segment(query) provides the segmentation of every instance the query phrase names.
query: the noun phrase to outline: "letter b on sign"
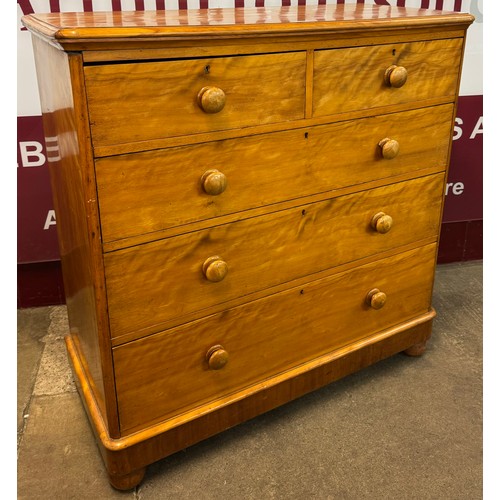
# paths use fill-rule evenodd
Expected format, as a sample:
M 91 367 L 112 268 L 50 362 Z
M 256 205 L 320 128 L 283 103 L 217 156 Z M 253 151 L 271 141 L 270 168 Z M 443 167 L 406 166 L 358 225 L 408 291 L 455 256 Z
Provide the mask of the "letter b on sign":
M 43 148 L 41 143 L 37 141 L 26 141 L 22 142 L 19 142 L 19 145 L 21 157 L 21 162 L 23 167 L 38 167 L 44 165 L 46 161 L 46 157 L 43 153 Z

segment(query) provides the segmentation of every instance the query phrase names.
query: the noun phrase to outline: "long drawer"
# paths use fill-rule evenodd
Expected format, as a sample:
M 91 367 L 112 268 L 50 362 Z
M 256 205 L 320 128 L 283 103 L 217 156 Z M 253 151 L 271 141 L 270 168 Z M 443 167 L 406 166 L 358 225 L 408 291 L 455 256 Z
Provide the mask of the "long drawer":
M 85 67 L 85 77 L 93 142 L 94 146 L 111 145 L 205 132 L 216 131 L 304 118 L 306 56 L 305 52 L 290 53 L 133 63 L 89 66 Z
M 178 236 L 105 254 L 104 258 L 110 323 L 112 338 L 140 330 L 149 333 L 162 329 L 168 321 L 239 297 L 387 250 L 429 238 L 437 238 L 440 219 L 444 174 L 428 176 L 265 215 Z M 392 219 L 392 228 L 386 233 L 387 227 L 372 225 L 374 216 L 384 214 Z
M 433 244 L 378 261 L 255 301 L 155 335 L 117 347 L 113 352 L 121 430 L 128 430 L 146 426 L 155 421 L 168 418 L 249 386 L 326 353 L 387 328 L 426 313 L 430 306 L 436 246 Z M 387 297 L 384 306 L 376 310 L 366 298 L 374 288 Z
M 313 116 L 321 116 L 382 106 L 415 102 L 431 98 L 446 97 L 455 98 L 463 42 L 461 38 L 383 45 L 356 48 L 323 50 L 314 53 Z M 391 85 L 389 73 L 386 83 L 386 72 L 392 67 L 396 67 L 400 73 L 392 73 L 393 82 Z M 407 80 L 399 87 L 404 80 L 401 76 L 406 70 Z
M 107 242 L 203 220 L 370 181 L 432 168 L 437 172 L 445 170 L 448 153 L 447 139 L 450 133 L 453 105 L 440 106 L 303 129 L 141 153 L 103 158 L 95 160 L 103 240 Z M 379 142 L 387 137 L 399 144 L 399 155 L 389 159 L 385 158 Z

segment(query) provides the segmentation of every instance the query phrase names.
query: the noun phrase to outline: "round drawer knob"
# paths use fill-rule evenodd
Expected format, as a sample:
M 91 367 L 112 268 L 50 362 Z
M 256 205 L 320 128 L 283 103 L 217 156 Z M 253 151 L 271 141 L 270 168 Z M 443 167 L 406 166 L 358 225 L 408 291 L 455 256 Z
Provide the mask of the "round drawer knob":
M 210 195 L 215 196 L 220 194 L 224 192 L 227 186 L 227 179 L 225 175 L 221 172 L 216 169 L 212 169 L 207 171 L 202 175 L 201 180 L 202 186 L 205 192 Z
M 229 357 L 228 352 L 220 345 L 215 345 L 209 349 L 206 355 L 206 358 L 208 362 L 209 368 L 212 370 L 218 370 L 223 368 L 227 364 Z
M 371 223 L 371 227 L 379 233 L 384 234 L 390 231 L 393 225 L 393 221 L 392 217 L 388 215 L 383 212 L 379 212 L 372 217 Z
M 385 70 L 384 80 L 387 85 L 391 87 L 398 88 L 402 87 L 407 81 L 408 73 L 406 69 L 402 66 L 392 65 Z
M 385 293 L 380 291 L 379 289 L 375 288 L 368 292 L 366 299 L 366 303 L 371 307 L 376 310 L 381 309 L 385 305 L 387 297 Z
M 226 96 L 223 90 L 217 87 L 208 86 L 201 89 L 198 94 L 198 103 L 200 107 L 204 112 L 209 113 L 218 113 L 224 108 L 226 100 Z
M 388 138 L 383 138 L 378 144 L 381 149 L 382 157 L 389 160 L 394 158 L 398 155 L 400 148 L 398 141 Z
M 207 280 L 214 282 L 218 282 L 223 280 L 227 274 L 228 270 L 227 264 L 221 257 L 217 256 L 212 256 L 205 260 L 202 267 L 203 272 Z

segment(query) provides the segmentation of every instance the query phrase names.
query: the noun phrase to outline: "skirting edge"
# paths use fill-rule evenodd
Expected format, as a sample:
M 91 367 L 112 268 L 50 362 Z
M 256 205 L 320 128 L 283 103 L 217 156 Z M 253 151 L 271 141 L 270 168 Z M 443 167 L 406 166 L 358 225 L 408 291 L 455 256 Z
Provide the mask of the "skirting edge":
M 133 473 L 156 461 L 240 423 L 279 406 L 383 359 L 404 351 L 417 344 L 425 343 L 431 335 L 432 321 L 436 314 L 433 308 L 429 312 L 414 319 L 382 331 L 315 359 L 250 387 L 178 416 L 118 438 L 111 438 L 90 385 L 71 334 L 65 337 L 68 354 L 75 377 L 75 381 L 94 431 L 107 469 L 110 476 L 122 476 Z

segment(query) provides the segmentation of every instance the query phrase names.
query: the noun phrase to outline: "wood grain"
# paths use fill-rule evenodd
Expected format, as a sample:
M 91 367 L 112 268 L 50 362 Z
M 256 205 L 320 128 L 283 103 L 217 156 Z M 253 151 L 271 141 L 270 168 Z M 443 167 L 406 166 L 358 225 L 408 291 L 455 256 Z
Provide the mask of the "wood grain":
M 83 42 L 82 53 L 85 63 L 169 59 L 194 57 L 198 58 L 205 57 L 283 52 L 306 50 L 313 51 L 319 49 L 355 47 L 436 39 L 461 38 L 464 34 L 464 26 L 444 25 L 431 31 L 422 27 L 409 30 L 404 28 L 395 28 L 390 30 L 364 30 L 357 31 L 355 38 L 347 31 L 327 37 L 311 34 L 307 35 L 301 34 L 265 38 L 259 37 L 255 39 L 239 38 L 233 40 L 221 39 L 201 40 L 169 40 L 163 43 L 156 41 L 129 41 L 123 46 L 117 43 L 112 50 L 102 46 L 97 51 L 94 43 Z
M 314 61 L 314 81 L 313 116 L 321 116 L 384 105 L 399 104 L 411 101 L 417 101 L 439 96 L 453 96 L 457 85 L 463 41 L 460 37 L 455 39 L 426 41 L 400 44 L 393 44 L 347 49 L 316 51 Z M 392 65 L 404 66 L 408 72 L 408 81 L 400 88 L 392 88 L 384 83 L 384 73 Z
M 151 150 L 167 148 L 235 138 L 241 138 L 281 131 L 294 130 L 318 126 L 332 123 L 378 116 L 392 113 L 419 109 L 453 103 L 457 100 L 454 96 L 445 96 L 418 101 L 372 108 L 336 114 L 269 124 L 259 125 L 237 129 L 231 129 L 180 136 L 164 137 L 156 139 L 118 144 L 98 146 L 94 148 L 94 156 L 98 158 Z
M 118 45 L 125 46 L 139 42 L 143 47 L 153 40 L 157 45 L 174 40 L 207 40 L 234 38 L 287 37 L 299 34 L 303 37 L 315 35 L 331 36 L 348 32 L 354 37 L 369 30 L 419 28 L 438 29 L 455 25 L 466 27 L 475 19 L 471 15 L 433 10 L 380 6 L 363 5 L 302 5 L 291 7 L 265 7 L 233 9 L 209 9 L 150 12 L 146 11 L 130 12 L 98 12 L 37 14 L 23 17 L 22 22 L 39 36 L 46 38 L 68 50 L 105 50 Z
M 114 397 L 114 384 L 106 307 L 106 300 L 103 284 L 104 275 L 102 259 L 93 163 L 88 146 L 88 122 L 85 115 L 85 99 L 82 95 L 81 55 L 68 55 L 34 37 L 33 43 L 40 93 L 45 139 L 55 150 L 47 156 L 56 215 L 59 247 L 70 330 L 75 344 L 81 353 L 88 379 L 93 389 L 101 411 L 105 418 L 111 435 L 116 436 L 118 431 L 116 401 Z
M 82 387 L 81 394 L 84 405 L 94 430 L 108 473 L 115 475 L 126 475 L 224 430 L 286 403 L 307 393 L 406 349 L 412 345 L 425 341 L 430 337 L 435 310 L 431 309 L 428 313 L 380 332 L 295 368 L 240 392 L 229 395 L 203 411 L 196 409 L 117 439 L 111 438 L 108 434 L 81 365 L 70 336 L 66 340 L 78 387 Z
M 418 171 L 431 167 L 437 172 L 445 169 L 448 161 L 447 139 L 451 133 L 453 105 L 441 106 L 310 128 L 156 151 L 97 159 L 96 168 L 102 229 L 104 242 L 112 241 L 222 216 L 358 184 L 408 173 L 418 175 Z M 227 186 L 222 194 L 213 197 L 204 192 L 201 179 L 205 171 L 219 169 L 227 179 Z M 397 157 L 389 161 L 383 159 L 378 144 L 387 135 L 398 139 L 401 151 Z
M 308 5 L 276 8 L 35 14 L 22 18 L 33 34 L 46 132 L 59 148 L 50 161 L 71 331 L 66 341 L 77 384 L 89 416 L 112 484 L 121 489 L 131 489 L 142 479 L 146 465 L 399 351 L 414 352 L 429 339 L 434 312 L 430 305 L 437 245 L 466 28 L 474 21 L 469 14 L 359 4 L 355 5 Z M 388 67 L 398 68 L 388 86 L 383 77 Z
M 117 393 L 122 430 L 146 426 L 160 418 L 168 418 L 194 407 L 198 407 L 334 350 L 398 323 L 405 321 L 429 311 L 436 245 L 430 245 L 422 248 L 371 264 L 266 298 L 184 326 L 115 348 L 114 353 Z M 212 371 L 205 358 L 208 348 L 218 344 L 223 345 L 230 358 L 221 370 Z M 387 294 L 387 302 L 382 310 L 376 310 L 365 304 L 365 296 L 375 284 Z
M 148 332 L 160 331 L 163 322 L 260 290 L 390 249 L 438 235 L 443 186 L 443 173 L 391 185 L 242 221 L 105 254 L 105 263 L 109 314 L 112 338 L 141 329 Z M 202 266 L 206 259 L 216 254 L 228 264 L 227 277 L 218 283 L 209 282 L 202 273 Z M 393 228 L 386 234 L 378 234 L 371 226 L 372 216 L 383 210 L 393 218 Z
M 93 140 L 96 146 L 153 139 L 237 128 L 304 118 L 306 56 L 305 52 L 291 53 L 233 57 L 92 66 L 85 67 L 86 83 Z M 225 94 L 225 107 L 216 114 L 204 112 L 197 103 L 198 92 L 206 86 L 219 87 Z

